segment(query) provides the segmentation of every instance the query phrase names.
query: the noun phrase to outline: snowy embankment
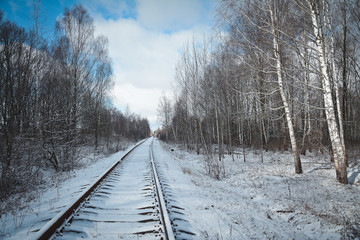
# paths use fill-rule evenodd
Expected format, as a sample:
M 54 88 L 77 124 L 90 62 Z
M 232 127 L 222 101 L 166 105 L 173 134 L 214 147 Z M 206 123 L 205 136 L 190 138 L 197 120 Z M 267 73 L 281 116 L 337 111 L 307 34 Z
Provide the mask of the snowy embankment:
M 83 167 L 70 172 L 56 174 L 51 176 L 49 174 L 48 183 L 44 186 L 40 186 L 45 189 L 38 192 L 36 197 L 30 203 L 22 203 L 23 206 L 15 211 L 2 215 L 0 219 L 1 223 L 0 228 L 0 239 L 34 239 L 36 232 L 66 206 L 79 196 L 89 185 L 94 183 L 98 178 L 100 176 L 121 158 L 127 151 L 127 150 L 115 153 L 108 157 L 103 157 L 97 156 L 95 160 L 92 154 L 87 158 L 81 159 Z M 129 150 L 132 146 L 128 147 Z
M 172 145 L 167 145 L 157 140 L 155 145 L 161 145 L 165 148 L 156 148 L 155 155 L 156 161 L 160 161 L 163 168 L 163 172 L 172 190 L 173 197 L 181 207 L 185 208 L 185 218 L 191 226 L 189 230 L 197 234 L 193 239 L 356 239 L 360 239 L 360 191 L 359 168 L 351 167 L 349 175 L 356 181 L 351 185 L 343 185 L 335 181 L 335 172 L 327 156 L 319 154 L 308 154 L 308 156 L 302 156 L 304 174 L 298 175 L 294 173 L 292 154 L 287 153 L 278 153 L 268 152 L 264 153 L 264 163 L 261 163 L 259 154 L 249 150 L 246 157 L 247 161 L 243 162 L 242 156 L 236 157 L 233 162 L 231 156 L 226 156 L 224 162 L 226 176 L 220 180 L 215 180 L 207 175 L 204 157 L 193 152 L 188 152 Z

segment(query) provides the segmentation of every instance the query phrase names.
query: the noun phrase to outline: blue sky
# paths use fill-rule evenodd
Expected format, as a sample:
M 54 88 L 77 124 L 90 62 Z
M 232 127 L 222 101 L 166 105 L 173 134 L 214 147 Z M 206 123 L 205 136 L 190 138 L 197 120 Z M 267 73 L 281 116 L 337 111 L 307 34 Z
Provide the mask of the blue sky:
M 65 7 L 71 8 L 74 4 L 78 4 L 80 3 L 87 8 L 87 9 L 102 15 L 103 18 L 107 19 L 132 18 L 136 18 L 136 2 L 128 0 L 114 1 L 109 1 L 105 0 L 100 1 L 92 0 L 40 0 L 40 6 L 41 14 L 46 18 L 46 22 L 51 25 L 55 24 L 56 19 L 63 11 Z M 26 27 L 31 25 L 32 18 L 33 2 L 38 2 L 38 0 L 11 0 L 9 1 L 0 1 L 0 7 L 6 14 L 9 19 L 16 22 L 20 25 Z M 118 5 L 120 8 L 113 8 L 113 5 Z M 121 7 L 123 11 L 118 11 Z
M 95 20 L 96 34 L 101 34 L 107 36 L 109 40 L 109 53 L 113 60 L 114 78 L 114 88 L 109 92 L 115 106 L 124 112 L 127 106 L 134 112 L 148 118 L 152 129 L 155 130 L 159 125 L 156 115 L 156 110 L 159 98 L 163 91 L 170 94 L 172 90 L 172 83 L 175 76 L 175 67 L 179 52 L 185 43 L 195 36 L 201 38 L 205 35 L 209 34 L 214 23 L 214 11 L 217 0 L 72 0 L 41 0 L 40 11 L 41 16 L 40 21 L 44 33 L 51 34 L 54 28 L 57 17 L 62 14 L 65 7 L 71 8 L 75 4 L 81 3 Z M 32 4 L 34 0 L 14 0 L 6 1 L 0 0 L 0 7 L 5 13 L 6 17 L 21 26 L 30 28 L 33 24 L 32 15 Z

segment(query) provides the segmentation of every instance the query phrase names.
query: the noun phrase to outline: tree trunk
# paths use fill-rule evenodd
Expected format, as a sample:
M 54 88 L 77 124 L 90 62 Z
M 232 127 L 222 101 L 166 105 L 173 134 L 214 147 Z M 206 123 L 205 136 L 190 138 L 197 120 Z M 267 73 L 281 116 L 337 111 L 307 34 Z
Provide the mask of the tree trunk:
M 340 96 L 338 82 L 336 65 L 335 60 L 335 45 L 334 34 L 332 31 L 332 24 L 330 19 L 329 23 L 329 27 L 331 40 L 331 56 L 332 68 L 332 72 L 334 83 L 333 82 L 335 92 L 336 106 L 338 121 L 340 137 L 341 144 L 343 148 L 343 151 L 345 155 L 345 164 L 348 166 L 347 158 L 346 153 L 346 148 L 344 136 L 343 119 L 340 100 Z M 344 35 L 346 40 L 346 26 L 345 31 Z M 345 79 L 346 77 L 346 70 L 345 72 Z M 327 9 L 327 14 L 328 12 L 328 7 Z M 346 61 L 346 58 L 343 60 Z M 345 23 L 346 25 L 346 21 L 345 19 Z
M 294 155 L 295 171 L 298 175 L 302 173 L 302 169 L 300 157 L 297 146 L 294 129 L 292 119 L 291 113 L 289 108 L 289 104 L 285 93 L 284 88 L 282 76 L 282 70 L 280 54 L 279 50 L 278 37 L 278 33 L 275 27 L 275 22 L 276 22 L 275 18 L 276 6 L 274 1 L 274 12 L 273 11 L 271 5 L 270 8 L 271 24 L 271 28 L 273 40 L 274 54 L 276 61 L 276 69 L 278 81 L 279 89 L 282 100 L 285 113 L 286 120 L 288 127 L 289 135 L 291 143 L 293 155 Z
M 335 112 L 332 93 L 331 89 L 331 85 L 328 73 L 328 68 L 325 56 L 325 51 L 326 43 L 324 39 L 326 35 L 322 34 L 319 30 L 318 18 L 319 18 L 319 10 L 316 6 L 317 2 L 311 2 L 308 0 L 310 7 L 314 34 L 316 38 L 316 45 L 321 69 L 322 77 L 323 96 L 325 108 L 325 112 L 331 143 L 336 171 L 336 175 L 339 182 L 344 184 L 348 183 L 347 175 L 347 171 L 345 161 L 345 155 L 343 147 L 341 142 L 340 133 L 336 120 Z
M 215 113 L 216 129 L 217 135 L 218 149 L 218 153 L 219 161 L 221 161 L 221 149 L 220 151 L 221 146 L 220 137 L 219 122 L 218 113 L 218 109 L 217 104 L 215 99 Z

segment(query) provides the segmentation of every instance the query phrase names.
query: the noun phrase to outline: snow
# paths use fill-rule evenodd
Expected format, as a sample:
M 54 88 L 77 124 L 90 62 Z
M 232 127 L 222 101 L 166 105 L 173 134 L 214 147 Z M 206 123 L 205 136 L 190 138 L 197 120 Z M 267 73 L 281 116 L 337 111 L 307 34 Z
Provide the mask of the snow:
M 152 177 L 152 172 L 150 167 L 149 148 L 152 139 L 147 139 L 149 140 L 139 146 L 118 165 L 102 183 L 97 187 L 97 191 L 92 194 L 71 220 L 71 224 L 65 226 L 62 232 L 62 236 L 57 236 L 56 239 L 78 239 L 87 238 L 108 239 L 115 239 L 119 238 L 128 239 L 150 239 L 148 240 L 160 239 L 160 234 L 154 231 L 154 226 L 158 224 L 159 220 L 156 214 L 157 208 L 154 199 L 154 190 L 150 181 Z
M 37 234 L 36 232 L 51 219 L 57 215 L 62 210 L 79 196 L 90 184 L 95 182 L 102 174 L 114 164 L 119 161 L 126 151 L 121 151 L 110 156 L 95 160 L 91 157 L 83 159 L 83 163 L 90 164 L 85 168 L 80 168 L 68 173 L 58 174 L 50 179 L 46 186 L 46 190 L 31 202 L 29 206 L 23 209 L 18 209 L 18 212 L 14 214 L 9 213 L 1 217 L 0 240 L 2 236 L 5 239 L 34 239 Z
M 169 184 L 172 196 L 178 205 L 185 208 L 182 218 L 188 221 L 191 232 L 196 234 L 192 239 L 350 239 L 355 237 L 359 240 L 360 197 L 359 171 L 352 175 L 357 175 L 357 181 L 352 185 L 343 185 L 335 181 L 335 171 L 325 155 L 308 154 L 306 157 L 302 156 L 304 174 L 298 175 L 294 173 L 293 158 L 290 153 L 278 153 L 268 152 L 264 153 L 264 163 L 260 163 L 260 154 L 249 150 L 247 154 L 247 162 L 243 162 L 242 155 L 233 161 L 230 156 L 226 156 L 224 160 L 226 176 L 219 181 L 207 175 L 204 161 L 204 157 L 193 152 L 187 152 L 178 147 L 166 145 L 157 141 L 154 145 L 164 145 L 163 149 L 158 147 L 155 153 L 155 159 L 164 169 L 163 173 Z M 359 170 L 358 166 L 351 168 L 354 173 Z
M 293 158 L 289 152 L 264 152 L 264 164 L 260 160 L 260 153 L 247 148 L 246 163 L 240 153 L 233 161 L 231 156 L 226 155 L 224 160 L 225 176 L 218 181 L 208 175 L 203 155 L 184 150 L 179 146 L 166 144 L 155 139 L 154 144 L 154 157 L 170 211 L 170 219 L 173 221 L 178 238 L 195 239 L 360 239 L 360 199 L 360 168 L 358 164 L 349 166 L 349 179 L 352 184 L 344 185 L 335 181 L 335 169 L 327 156 L 319 153 L 310 153 L 302 157 L 304 174 L 298 175 L 294 173 Z M 71 202 L 106 170 L 122 157 L 125 152 L 119 152 L 108 157 L 94 161 L 90 161 L 87 167 L 59 177 L 63 180 L 49 180 L 47 188 L 37 199 L 31 202 L 29 207 L 19 211 L 13 216 L 9 213 L 1 217 L 1 231 L 5 239 L 34 239 L 36 232 L 60 211 Z M 129 201 L 129 204 L 137 204 L 133 196 L 123 196 L 124 201 Z M 109 213 L 109 220 L 114 216 Z M 124 175 L 124 170 L 119 176 Z M 110 227 L 109 231 L 115 231 Z

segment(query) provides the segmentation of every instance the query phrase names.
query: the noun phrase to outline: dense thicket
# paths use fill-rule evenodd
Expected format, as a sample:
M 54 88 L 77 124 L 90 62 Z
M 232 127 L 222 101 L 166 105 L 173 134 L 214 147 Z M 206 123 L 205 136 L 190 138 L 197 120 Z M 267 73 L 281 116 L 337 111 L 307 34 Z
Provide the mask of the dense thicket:
M 68 171 L 77 166 L 79 158 L 83 152 L 95 154 L 101 151 L 109 152 L 118 151 L 123 138 L 135 140 L 147 137 L 150 131 L 148 120 L 133 114 L 123 114 L 110 106 L 107 94 L 112 82 L 112 67 L 108 52 L 108 41 L 106 37 L 93 35 L 95 30 L 93 20 L 87 11 L 80 5 L 76 5 L 71 9 L 65 9 L 64 14 L 57 20 L 55 38 L 50 41 L 41 38 L 37 21 L 33 30 L 28 31 L 14 23 L 4 18 L 4 14 L 0 10 L 0 147 L 1 171 L 0 194 L 1 198 L 5 197 L 11 193 L 28 190 L 42 178 L 38 175 L 44 170 L 51 168 L 57 171 Z
M 218 27 L 212 38 L 199 43 L 194 40 L 185 46 L 178 62 L 176 79 L 177 89 L 175 100 L 171 104 L 171 124 L 167 124 L 162 131 L 168 132 L 169 137 L 191 148 L 195 146 L 198 152 L 203 151 L 208 156 L 208 161 L 218 166 L 218 162 L 213 162 L 215 152 L 219 162 L 225 152 L 232 153 L 234 148 L 240 146 L 249 146 L 265 150 L 274 149 L 291 150 L 294 155 L 295 171 L 301 173 L 301 155 L 314 149 L 328 152 L 334 162 L 338 180 L 343 183 L 347 183 L 346 170 L 347 161 L 346 148 L 360 141 L 360 95 L 359 60 L 360 8 L 358 1 L 298 0 L 268 0 L 250 1 L 221 0 L 217 11 Z

